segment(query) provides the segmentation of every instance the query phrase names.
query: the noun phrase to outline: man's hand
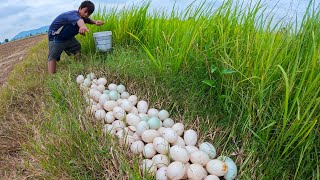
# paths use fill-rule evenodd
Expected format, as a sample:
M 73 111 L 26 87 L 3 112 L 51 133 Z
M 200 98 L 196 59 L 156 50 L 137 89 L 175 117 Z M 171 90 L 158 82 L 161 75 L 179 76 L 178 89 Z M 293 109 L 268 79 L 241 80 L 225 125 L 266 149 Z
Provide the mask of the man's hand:
M 84 36 L 86 32 L 89 32 L 89 29 L 85 26 L 79 28 L 79 33 Z
M 100 20 L 96 20 L 95 23 L 97 26 L 100 26 L 104 24 L 104 22 Z

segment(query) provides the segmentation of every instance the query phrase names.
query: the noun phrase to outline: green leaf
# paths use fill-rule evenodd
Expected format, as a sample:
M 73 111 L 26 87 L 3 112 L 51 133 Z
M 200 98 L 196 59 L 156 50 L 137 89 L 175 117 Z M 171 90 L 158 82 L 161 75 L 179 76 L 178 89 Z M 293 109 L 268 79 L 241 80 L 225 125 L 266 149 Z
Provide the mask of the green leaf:
M 201 82 L 211 87 L 215 87 L 215 83 L 216 85 L 215 81 L 211 80 L 204 80 Z
M 217 67 L 213 65 L 211 67 L 211 73 L 214 73 L 217 69 Z
M 235 70 L 229 69 L 223 69 L 221 73 L 224 74 L 231 74 L 237 72 Z

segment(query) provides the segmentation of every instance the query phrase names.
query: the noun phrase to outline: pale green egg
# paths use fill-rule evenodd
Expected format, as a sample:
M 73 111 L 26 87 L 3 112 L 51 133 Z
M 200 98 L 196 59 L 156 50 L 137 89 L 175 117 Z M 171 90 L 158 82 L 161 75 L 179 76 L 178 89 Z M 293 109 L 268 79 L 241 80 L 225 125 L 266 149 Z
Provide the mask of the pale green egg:
M 148 121 L 148 123 L 150 127 L 150 129 L 159 129 L 160 127 L 160 119 L 156 117 L 151 117 Z

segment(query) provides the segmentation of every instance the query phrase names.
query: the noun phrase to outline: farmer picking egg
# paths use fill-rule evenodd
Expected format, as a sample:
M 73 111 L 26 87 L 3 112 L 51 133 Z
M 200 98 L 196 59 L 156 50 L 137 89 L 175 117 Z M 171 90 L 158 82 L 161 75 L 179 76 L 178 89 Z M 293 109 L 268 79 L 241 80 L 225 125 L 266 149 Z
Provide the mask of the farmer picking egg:
M 120 145 L 129 149 L 132 154 L 143 156 L 145 159 L 141 162 L 140 167 L 142 174 L 148 174 L 155 177 L 156 180 L 177 179 L 207 179 L 207 180 L 223 178 L 227 180 L 235 179 L 237 175 L 237 166 L 231 158 L 226 156 L 220 156 L 216 159 L 217 153 L 215 146 L 209 142 L 202 142 L 198 139 L 201 134 L 192 129 L 187 129 L 183 123 L 174 121 L 167 110 L 150 107 L 148 102 L 144 100 L 140 100 L 137 96 L 129 93 L 123 84 L 108 83 L 107 79 L 102 77 L 97 79 L 94 73 L 90 73 L 86 76 L 80 75 L 75 79 L 88 105 L 86 112 L 98 120 L 104 123 L 103 130 L 103 134 L 107 134 L 118 137 Z

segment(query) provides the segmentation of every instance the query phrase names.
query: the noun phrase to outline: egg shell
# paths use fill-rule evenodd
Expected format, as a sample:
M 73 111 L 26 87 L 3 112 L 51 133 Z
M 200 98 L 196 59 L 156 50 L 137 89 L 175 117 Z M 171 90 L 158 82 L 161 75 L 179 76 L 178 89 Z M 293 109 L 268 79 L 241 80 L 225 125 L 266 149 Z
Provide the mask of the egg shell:
M 115 106 L 112 111 L 113 111 L 113 113 L 116 119 L 121 120 L 122 120 L 126 117 L 126 113 L 124 109 L 119 106 Z
M 220 180 L 220 178 L 218 176 L 214 175 L 209 175 L 205 178 L 203 179 L 206 180 Z
M 123 99 L 121 105 L 120 105 L 124 110 L 128 112 L 131 111 L 131 110 L 133 106 L 129 100 L 125 99 Z
M 102 108 L 104 107 L 100 105 L 102 104 L 97 103 L 96 105 L 99 111 L 100 110 L 105 110 Z
M 156 180 L 168 180 L 167 173 L 167 167 L 162 167 L 158 169 L 156 173 Z
M 161 124 L 159 123 L 161 122 L 159 118 L 155 117 L 151 117 L 148 121 L 148 122 L 150 129 L 157 129 L 155 130 L 159 129 Z
M 170 128 L 174 125 L 174 120 L 170 119 L 172 118 L 168 118 L 164 120 L 163 121 L 163 127 Z
M 210 160 L 206 165 L 206 170 L 212 175 L 220 176 L 224 176 L 227 172 L 228 168 L 226 163 L 222 161 L 217 159 L 212 159 L 214 160 Z
M 138 115 L 139 115 L 141 121 L 146 121 L 146 123 L 149 119 L 150 118 L 147 114 L 143 113 L 139 113 Z
M 153 161 L 149 159 L 145 159 L 141 162 L 140 167 L 142 171 L 144 175 L 145 174 L 155 175 L 157 170 L 156 166 L 155 166 Z
M 163 131 L 165 128 L 164 127 L 160 127 L 158 130 L 158 131 L 162 137 Z
M 100 91 L 96 90 L 95 90 L 93 94 L 93 99 L 97 102 L 99 102 L 99 99 L 102 94 Z
M 117 85 L 113 83 L 112 83 L 108 85 L 108 89 L 111 91 L 116 91 L 117 89 Z
M 170 153 L 170 158 L 174 160 L 174 161 L 178 161 L 184 163 L 188 162 L 190 158 L 190 156 L 187 150 L 183 147 L 176 145 L 175 145 L 171 147 L 169 151 Z
M 140 117 L 138 115 L 131 113 L 130 113 L 126 115 L 126 123 L 131 126 L 135 126 L 139 124 L 140 122 Z
M 202 143 L 199 145 L 199 149 L 209 155 L 209 158 L 212 159 L 216 157 L 216 150 L 214 146 L 210 143 L 208 142 L 203 142 L 205 143 Z
M 154 157 L 156 155 L 156 151 L 153 146 L 153 143 L 149 143 L 145 145 L 143 151 L 143 153 L 144 157 L 149 159 Z
M 146 101 L 142 100 L 137 103 L 137 108 L 139 113 L 143 113 L 146 114 L 148 110 L 148 103 Z
M 131 136 L 135 133 L 128 127 L 124 127 L 123 129 L 127 135 L 131 135 Z
M 142 134 L 144 131 L 149 129 L 149 126 L 147 122 L 145 121 L 140 121 L 136 126 L 136 133 L 140 136 L 142 136 Z
M 109 97 L 110 96 L 106 94 L 102 94 L 99 98 L 99 104 L 103 106 L 105 103 L 106 102 L 109 100 L 110 100 Z
M 103 130 L 104 134 L 108 134 L 107 133 L 111 135 L 115 135 L 116 134 L 116 130 L 114 126 L 109 124 L 105 124 L 107 125 L 104 125 L 104 132 Z
M 185 164 L 181 162 L 177 161 L 176 161 L 174 162 L 173 162 L 168 166 L 167 171 L 167 177 L 170 179 L 175 180 L 182 179 L 182 178 L 185 174 L 187 169 L 186 168 Z
M 79 84 L 83 83 L 84 79 L 84 76 L 82 75 L 78 75 L 76 79 L 76 82 Z
M 119 85 L 118 85 L 116 89 L 118 93 L 122 94 L 120 93 L 125 92 L 125 86 L 121 84 Z
M 122 140 L 125 136 L 124 130 L 122 129 L 118 130 L 116 133 L 117 138 L 118 137 L 120 143 L 122 144 L 121 140 L 122 142 Z
M 169 158 L 165 155 L 161 154 L 159 154 L 155 155 L 152 159 L 152 160 L 157 167 L 157 168 L 166 167 L 170 164 L 170 162 Z
M 132 135 L 134 140 L 137 141 L 142 141 L 141 137 L 136 133 L 135 133 Z
M 165 119 L 169 118 L 169 112 L 166 110 L 160 110 L 158 114 L 159 119 L 161 120 L 165 120 Z
M 192 146 L 196 145 L 198 139 L 198 135 L 197 134 L 194 130 L 190 129 L 184 132 L 184 140 L 186 145 L 188 146 Z
M 153 146 L 156 151 L 161 154 L 167 154 L 169 150 L 170 147 L 169 142 L 162 137 L 155 137 L 153 141 Z
M 144 144 L 142 141 L 136 141 L 132 143 L 130 147 L 130 149 L 133 154 L 141 154 L 143 152 Z
M 128 112 L 131 113 L 138 115 L 138 111 L 136 107 L 134 106 L 132 106 L 132 109 Z
M 190 165 L 187 170 L 187 174 L 189 179 L 192 180 L 199 180 L 203 179 L 207 176 L 207 172 L 206 169 L 204 169 L 202 165 L 198 164 L 190 164 Z
M 184 125 L 181 123 L 177 123 L 173 125 L 172 128 L 172 129 L 176 131 L 177 135 L 180 136 L 183 134 L 184 130 Z
M 132 95 L 128 97 L 128 99 L 131 103 L 134 107 L 137 103 L 138 99 L 136 95 Z
M 159 137 L 160 135 L 158 131 L 153 129 L 147 129 L 149 130 L 145 130 L 142 134 L 141 136 L 142 140 L 146 143 L 153 143 L 154 138 Z
M 216 159 L 218 159 L 226 163 L 228 168 L 227 172 L 224 176 L 225 179 L 227 180 L 231 180 L 236 178 L 237 174 L 237 167 L 235 163 L 230 157 L 224 156 L 220 156 Z
M 177 141 L 178 137 L 177 133 L 171 128 L 167 128 L 163 130 L 162 137 L 163 137 L 170 143 L 175 143 Z
M 158 110 L 154 108 L 150 108 L 147 112 L 147 113 L 149 117 L 158 117 L 159 110 L 158 112 Z
M 113 90 L 114 91 L 110 91 L 109 95 L 110 99 L 115 101 L 119 99 L 120 96 L 118 92 Z
M 209 161 L 210 160 L 208 154 L 207 154 L 204 152 L 200 150 L 199 150 L 192 152 L 190 155 L 190 161 L 195 164 L 199 164 L 203 166 L 205 166 Z
M 121 142 L 121 144 L 125 144 L 127 147 L 131 147 L 132 143 L 135 142 L 132 136 L 133 135 L 126 135 L 124 139 L 125 140 Z

